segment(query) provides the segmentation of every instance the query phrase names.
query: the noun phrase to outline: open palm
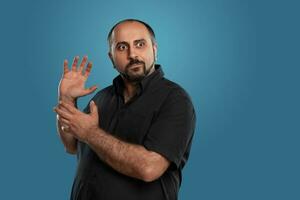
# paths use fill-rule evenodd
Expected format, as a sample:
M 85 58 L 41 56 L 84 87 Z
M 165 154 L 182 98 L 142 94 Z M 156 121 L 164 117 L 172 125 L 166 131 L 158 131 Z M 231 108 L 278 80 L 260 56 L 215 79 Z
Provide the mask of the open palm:
M 74 59 L 71 69 L 70 71 L 68 67 L 68 62 L 66 59 L 64 62 L 64 66 L 63 75 L 58 88 L 60 97 L 64 97 L 73 100 L 79 97 L 87 95 L 95 91 L 97 89 L 96 85 L 89 88 L 85 88 L 85 83 L 88 78 L 89 75 L 92 67 L 92 63 L 88 62 L 87 64 L 87 56 L 84 56 L 81 63 L 77 69 L 79 58 L 77 55 Z

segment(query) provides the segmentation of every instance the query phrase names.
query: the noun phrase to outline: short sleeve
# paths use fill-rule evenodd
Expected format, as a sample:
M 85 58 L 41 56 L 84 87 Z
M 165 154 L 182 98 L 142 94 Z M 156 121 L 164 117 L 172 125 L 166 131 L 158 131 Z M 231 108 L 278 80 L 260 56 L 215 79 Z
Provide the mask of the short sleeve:
M 188 147 L 192 138 L 194 133 L 195 125 L 196 118 L 194 109 L 191 101 L 188 95 L 182 90 L 172 90 L 162 105 L 157 117 L 152 124 L 148 133 L 145 138 L 144 143 L 145 148 L 152 151 L 159 153 L 167 159 L 172 163 L 178 168 L 184 155 L 186 151 L 190 151 Z

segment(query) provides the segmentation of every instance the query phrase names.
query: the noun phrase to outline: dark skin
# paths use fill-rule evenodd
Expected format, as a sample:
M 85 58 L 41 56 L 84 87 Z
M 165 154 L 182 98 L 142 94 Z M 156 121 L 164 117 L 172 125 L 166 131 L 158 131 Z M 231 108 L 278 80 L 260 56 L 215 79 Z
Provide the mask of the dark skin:
M 85 89 L 85 83 L 91 71 L 92 64 L 87 62 L 87 57 L 84 57 L 78 68 L 79 57 L 75 57 L 70 71 L 66 60 L 64 63 L 64 72 L 59 87 L 59 104 L 53 109 L 57 114 L 57 124 L 59 135 L 68 153 L 75 154 L 77 151 L 77 141 L 81 141 L 87 144 L 96 152 L 100 159 L 105 162 L 117 171 L 125 175 L 148 182 L 156 180 L 166 171 L 170 164 L 168 160 L 161 155 L 155 152 L 147 150 L 144 146 L 135 144 L 128 143 L 117 138 L 106 132 L 99 127 L 99 116 L 98 109 L 94 102 L 90 102 L 90 113 L 88 114 L 82 112 L 76 108 L 76 102 L 77 98 L 90 94 L 96 90 L 96 85 Z M 153 62 L 153 50 L 151 45 L 149 45 L 150 50 L 138 49 L 137 47 L 135 53 L 140 54 L 145 63 L 149 63 Z M 135 92 L 135 85 L 125 80 L 126 88 L 123 96 L 132 96 Z M 142 26 L 137 25 L 133 30 L 140 30 L 138 38 L 145 37 L 150 42 L 150 37 L 148 31 Z M 120 63 L 118 70 L 123 70 L 123 66 L 129 62 L 129 57 L 120 56 L 115 58 L 115 63 Z M 133 27 L 127 27 L 123 24 L 122 31 L 128 28 L 128 34 Z M 137 39 L 131 33 L 131 37 L 133 41 Z M 131 73 L 141 73 L 139 71 Z M 127 36 L 123 34 L 122 38 Z M 147 68 L 151 67 L 147 64 Z M 134 44 L 129 42 L 129 45 Z M 127 54 L 130 56 L 134 54 Z M 133 45 L 131 48 L 135 48 Z

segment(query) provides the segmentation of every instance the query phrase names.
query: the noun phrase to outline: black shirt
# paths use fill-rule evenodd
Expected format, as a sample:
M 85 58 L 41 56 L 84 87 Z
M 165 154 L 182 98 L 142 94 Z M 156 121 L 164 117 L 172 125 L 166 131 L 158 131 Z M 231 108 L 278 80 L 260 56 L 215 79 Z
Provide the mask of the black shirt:
M 124 104 L 123 94 L 124 83 L 120 75 L 115 78 L 112 85 L 98 92 L 93 98 L 98 107 L 99 117 L 99 126 L 107 132 L 126 142 L 142 145 L 147 149 L 158 153 L 163 156 L 171 162 L 170 166 L 160 178 L 152 182 L 147 182 L 126 176 L 116 171 L 100 159 L 92 149 L 84 143 L 78 142 L 77 154 L 78 160 L 78 165 L 75 179 L 73 185 L 71 197 L 72 200 L 87 200 L 91 199 L 108 200 L 173 200 L 177 199 L 178 192 L 181 181 L 181 171 L 188 159 L 195 127 L 195 112 L 191 101 L 187 93 L 177 84 L 163 77 L 164 73 L 159 65 L 155 65 L 155 71 L 140 82 L 136 95 Z M 89 114 L 89 105 L 83 111 Z

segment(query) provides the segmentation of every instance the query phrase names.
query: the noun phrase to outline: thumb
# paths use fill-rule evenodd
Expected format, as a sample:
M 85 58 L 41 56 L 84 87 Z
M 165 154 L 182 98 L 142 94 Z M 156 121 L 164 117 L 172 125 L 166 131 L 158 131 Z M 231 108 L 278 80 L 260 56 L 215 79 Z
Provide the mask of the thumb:
M 96 87 L 98 86 L 94 85 L 89 88 L 88 89 L 88 90 L 91 94 L 93 92 L 98 88 Z
M 91 101 L 90 104 L 90 114 L 93 115 L 97 115 L 98 117 L 98 109 L 94 101 Z
M 84 88 L 83 96 L 88 95 L 94 92 L 97 88 L 97 86 L 95 85 L 89 88 L 85 89 Z

